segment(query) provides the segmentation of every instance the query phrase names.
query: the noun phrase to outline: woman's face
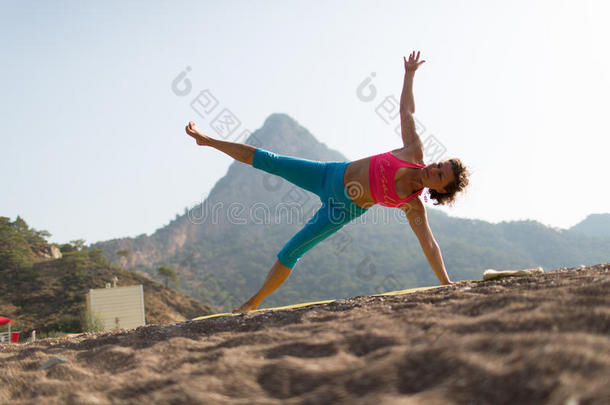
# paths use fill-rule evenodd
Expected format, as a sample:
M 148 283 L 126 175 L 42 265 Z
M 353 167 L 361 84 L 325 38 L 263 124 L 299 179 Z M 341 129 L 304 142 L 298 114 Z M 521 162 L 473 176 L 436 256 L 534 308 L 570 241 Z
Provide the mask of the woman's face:
M 446 192 L 445 187 L 453 181 L 455 180 L 452 168 L 452 165 L 450 161 L 444 161 L 436 163 L 428 165 L 424 168 L 422 174 L 423 185 L 440 193 Z

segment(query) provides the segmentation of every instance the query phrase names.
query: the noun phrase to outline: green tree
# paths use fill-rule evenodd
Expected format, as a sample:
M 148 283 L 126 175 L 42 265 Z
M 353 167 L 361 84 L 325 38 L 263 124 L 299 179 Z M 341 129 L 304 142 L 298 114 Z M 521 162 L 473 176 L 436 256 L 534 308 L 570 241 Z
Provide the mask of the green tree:
M 59 246 L 61 252 L 64 253 L 75 252 L 87 250 L 84 239 L 76 239 L 78 240 L 73 240 L 68 243 L 63 244 Z
M 60 252 L 63 254 L 70 252 L 74 252 L 78 250 L 72 245 L 68 243 L 64 243 L 59 246 Z
M 24 236 L 29 243 L 34 245 L 38 244 L 47 244 L 46 238 L 52 236 L 49 232 L 44 230 L 38 231 L 34 229 L 29 227 L 25 221 L 18 215 L 15 221 L 11 225 L 15 231 Z
M 175 270 L 169 267 L 163 266 L 161 266 L 158 270 L 158 274 L 163 278 L 165 279 L 165 286 L 167 289 L 169 280 L 173 281 L 174 283 L 177 279 L 177 275 Z
M 76 250 L 81 251 L 86 249 L 85 242 L 85 240 L 83 239 L 78 239 L 76 240 L 71 240 L 70 243 Z
M 0 270 L 7 269 L 17 269 L 31 266 L 33 262 L 33 255 L 28 241 L 29 229 L 26 223 L 19 217 L 12 223 L 8 217 L 0 217 Z

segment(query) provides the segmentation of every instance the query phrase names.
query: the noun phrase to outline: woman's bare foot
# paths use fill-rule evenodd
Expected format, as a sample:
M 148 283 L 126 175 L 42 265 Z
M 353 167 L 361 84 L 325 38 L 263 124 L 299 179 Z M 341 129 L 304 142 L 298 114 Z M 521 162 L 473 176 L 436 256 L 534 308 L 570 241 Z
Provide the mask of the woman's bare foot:
M 198 145 L 206 146 L 211 144 L 212 138 L 204 134 L 198 129 L 193 121 L 189 121 L 189 124 L 185 127 L 186 133 L 195 139 Z
M 239 313 L 251 311 L 257 309 L 258 305 L 254 303 L 249 300 L 248 301 L 232 311 L 232 313 Z

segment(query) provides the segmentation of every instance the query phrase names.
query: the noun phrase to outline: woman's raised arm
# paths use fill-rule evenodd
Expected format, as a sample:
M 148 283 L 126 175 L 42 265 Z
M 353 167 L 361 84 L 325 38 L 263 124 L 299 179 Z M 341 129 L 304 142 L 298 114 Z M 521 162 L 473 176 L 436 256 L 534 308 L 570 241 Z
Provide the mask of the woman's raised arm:
M 408 61 L 404 56 L 405 73 L 400 103 L 401 129 L 404 147 L 407 148 L 412 148 L 416 151 L 420 151 L 423 156 L 423 146 L 415 128 L 415 123 L 412 115 L 415 110 L 415 106 L 413 94 L 413 81 L 415 72 L 418 68 L 425 60 L 419 61 L 420 52 L 415 53 L 415 51 L 410 54 Z
M 415 108 L 413 93 L 413 81 L 414 75 L 419 66 L 425 62 L 425 60 L 419 61 L 420 54 L 419 50 L 416 55 L 414 50 L 410 55 L 408 61 L 405 56 L 404 59 L 405 74 L 402 93 L 401 96 L 401 110 L 405 109 L 413 115 Z

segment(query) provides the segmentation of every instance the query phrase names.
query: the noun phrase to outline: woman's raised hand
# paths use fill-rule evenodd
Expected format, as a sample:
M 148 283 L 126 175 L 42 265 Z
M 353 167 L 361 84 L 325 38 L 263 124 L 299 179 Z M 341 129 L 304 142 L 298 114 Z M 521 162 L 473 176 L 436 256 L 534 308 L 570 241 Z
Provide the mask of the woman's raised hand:
M 405 65 L 405 72 L 414 72 L 418 69 L 419 65 L 423 64 L 426 60 L 419 61 L 420 53 L 420 51 L 417 51 L 417 55 L 414 50 L 410 55 L 408 60 L 404 57 L 403 57 Z

